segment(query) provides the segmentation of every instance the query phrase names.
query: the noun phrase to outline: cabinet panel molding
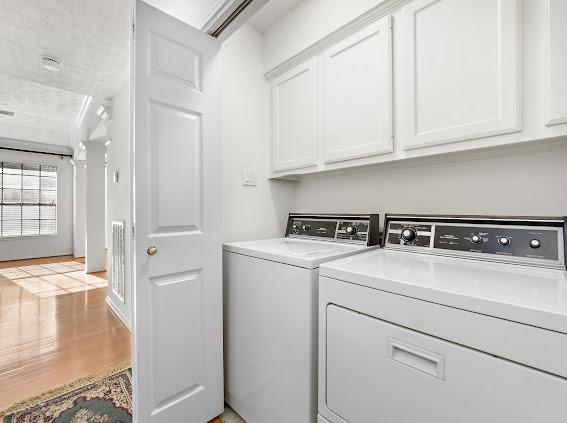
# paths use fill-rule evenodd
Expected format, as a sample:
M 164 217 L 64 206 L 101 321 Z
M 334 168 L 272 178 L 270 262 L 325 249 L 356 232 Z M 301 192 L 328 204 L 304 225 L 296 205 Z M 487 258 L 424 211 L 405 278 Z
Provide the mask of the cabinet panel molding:
M 565 51 L 567 43 L 567 1 L 563 0 L 547 0 L 546 39 L 546 126 L 567 123 L 567 55 Z
M 400 22 L 400 47 L 397 51 L 400 55 L 398 110 L 401 140 L 405 150 L 497 135 L 521 130 L 521 116 L 520 1 L 516 0 L 481 0 L 473 2 L 466 0 L 416 0 L 403 7 Z
M 391 17 L 387 16 L 352 35 L 323 52 L 323 89 L 320 103 L 323 108 L 322 118 L 323 122 L 322 138 L 324 162 L 327 163 L 393 152 L 392 127 L 392 82 Z
M 282 171 L 313 166 L 317 164 L 318 132 L 317 117 L 318 113 L 317 86 L 317 62 L 315 57 L 289 71 L 272 81 L 272 171 Z

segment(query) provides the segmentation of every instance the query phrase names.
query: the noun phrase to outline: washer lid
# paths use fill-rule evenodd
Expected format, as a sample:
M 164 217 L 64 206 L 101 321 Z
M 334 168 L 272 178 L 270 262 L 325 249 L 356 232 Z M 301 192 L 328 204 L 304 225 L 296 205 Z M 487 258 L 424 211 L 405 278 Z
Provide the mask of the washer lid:
M 357 253 L 371 250 L 377 247 L 368 247 L 361 245 L 343 243 L 306 240 L 302 239 L 281 238 L 264 240 L 223 244 L 223 250 L 229 252 L 236 253 L 306 268 L 317 268 L 321 263 L 332 260 L 345 257 Z
M 320 269 L 320 275 L 401 295 L 547 329 L 567 334 L 567 272 L 560 270 L 522 266 L 459 258 L 442 257 L 383 249 L 329 263 L 323 264 Z

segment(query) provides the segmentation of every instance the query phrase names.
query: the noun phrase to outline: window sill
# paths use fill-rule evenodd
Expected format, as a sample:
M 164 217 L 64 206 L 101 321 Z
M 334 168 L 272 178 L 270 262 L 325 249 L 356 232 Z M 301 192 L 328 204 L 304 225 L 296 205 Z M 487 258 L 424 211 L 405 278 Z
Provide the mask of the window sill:
M 58 234 L 51 234 L 47 235 L 30 235 L 16 236 L 0 237 L 0 242 L 5 241 L 22 240 L 33 239 L 50 238 L 54 238 L 58 236 Z

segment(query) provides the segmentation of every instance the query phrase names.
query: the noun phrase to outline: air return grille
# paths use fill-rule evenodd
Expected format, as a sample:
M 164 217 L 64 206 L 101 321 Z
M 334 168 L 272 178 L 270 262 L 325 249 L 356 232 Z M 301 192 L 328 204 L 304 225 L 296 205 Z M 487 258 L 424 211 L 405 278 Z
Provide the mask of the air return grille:
M 125 259 L 125 221 L 112 221 L 112 253 L 111 257 L 112 261 L 111 266 L 111 285 L 112 291 L 116 297 L 120 299 L 124 304 L 125 300 L 124 295 L 125 280 L 125 269 L 124 265 Z

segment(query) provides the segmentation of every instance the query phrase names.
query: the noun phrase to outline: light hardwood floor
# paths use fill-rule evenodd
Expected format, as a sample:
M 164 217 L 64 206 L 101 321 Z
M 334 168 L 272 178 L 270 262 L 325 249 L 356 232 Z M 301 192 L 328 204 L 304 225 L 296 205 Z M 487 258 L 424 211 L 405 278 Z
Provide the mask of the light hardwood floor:
M 0 262 L 0 411 L 10 405 L 85 376 L 101 373 L 130 361 L 130 333 L 106 304 L 105 272 L 81 277 L 81 260 L 66 256 L 38 259 Z

